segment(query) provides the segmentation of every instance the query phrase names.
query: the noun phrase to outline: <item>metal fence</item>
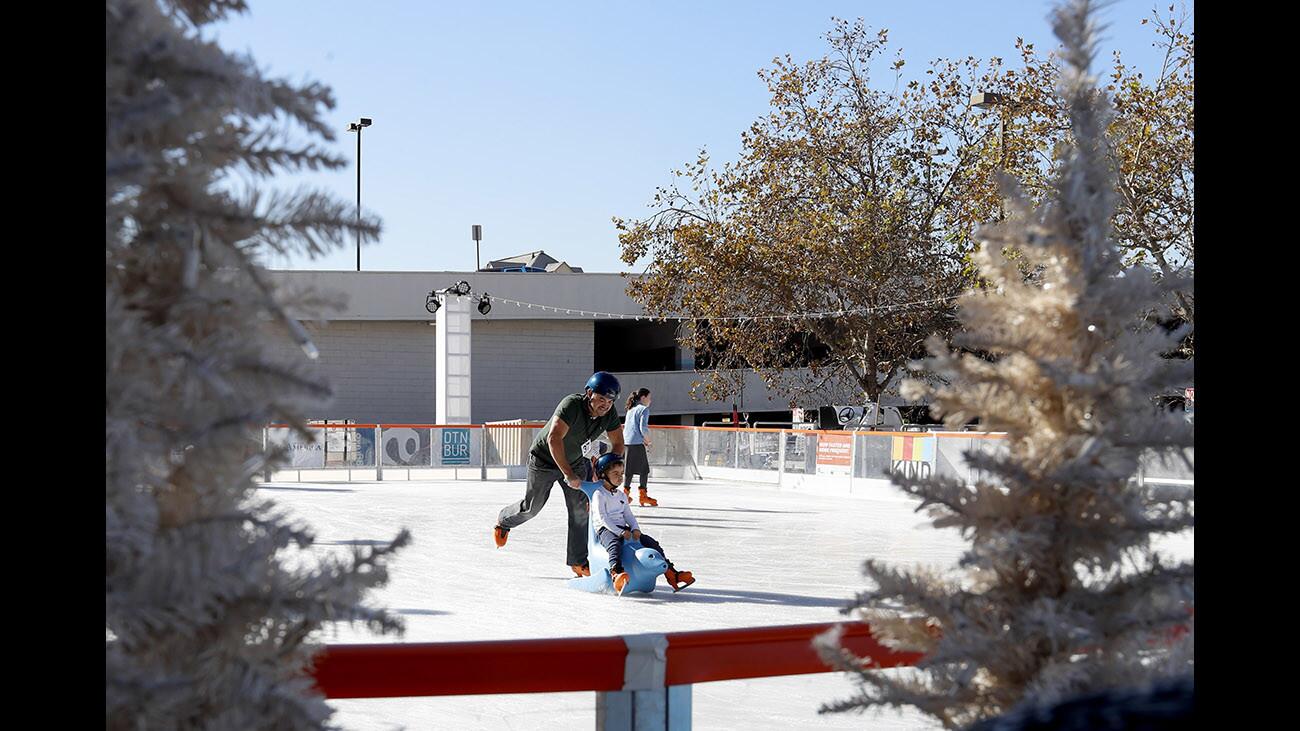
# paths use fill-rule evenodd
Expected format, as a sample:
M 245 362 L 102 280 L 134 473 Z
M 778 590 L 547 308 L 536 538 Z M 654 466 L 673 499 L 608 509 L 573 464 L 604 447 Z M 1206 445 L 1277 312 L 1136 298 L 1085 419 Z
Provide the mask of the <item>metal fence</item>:
M 739 428 L 654 426 L 650 430 L 651 447 L 648 452 L 652 469 L 661 477 L 711 478 L 802 485 L 846 483 L 852 493 L 855 481 L 887 481 L 894 474 L 951 476 L 969 483 L 986 477 L 968 462 L 968 455 L 1007 450 L 1006 435 L 974 432 L 861 432 Z M 306 436 L 281 424 L 264 428 L 263 447 L 287 450 L 289 464 L 268 479 L 386 479 L 421 479 L 451 476 L 456 479 L 523 478 L 529 451 L 543 422 L 493 424 L 435 425 L 423 424 L 311 424 Z M 1138 483 L 1194 484 L 1193 449 L 1174 455 L 1145 454 L 1136 477 Z
M 271 425 L 264 429 L 263 448 L 285 450 L 289 459 L 273 479 L 318 477 L 320 472 L 346 474 L 346 479 L 384 479 L 386 470 L 390 479 L 401 474 L 413 479 L 423 475 L 434 476 L 452 471 L 457 478 L 468 477 L 464 473 L 478 470 L 480 478 L 486 479 L 488 469 L 526 466 L 528 449 L 542 425 L 534 423 L 476 425 L 382 424 L 310 424 L 305 435 L 284 425 Z

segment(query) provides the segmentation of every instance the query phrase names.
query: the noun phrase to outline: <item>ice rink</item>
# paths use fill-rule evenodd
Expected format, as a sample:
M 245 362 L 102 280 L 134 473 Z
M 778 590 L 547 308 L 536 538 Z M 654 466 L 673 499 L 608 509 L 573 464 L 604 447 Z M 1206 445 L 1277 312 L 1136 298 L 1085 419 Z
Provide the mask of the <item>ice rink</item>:
M 876 558 L 896 563 L 952 566 L 965 546 L 953 530 L 936 531 L 913 509 L 916 503 L 893 488 L 874 498 L 839 498 L 780 491 L 775 486 L 709 481 L 651 481 L 651 492 L 661 506 L 634 509 L 644 531 L 660 541 L 676 565 L 695 573 L 697 583 L 676 595 L 661 582 L 653 595 L 594 595 L 568 588 L 564 551 L 566 510 L 557 486 L 541 515 L 511 532 L 508 546 L 497 550 L 490 535 L 499 510 L 525 493 L 523 481 L 428 481 L 422 482 L 268 483 L 258 492 L 312 525 L 320 552 L 389 542 L 403 526 L 411 530 L 415 540 L 393 560 L 389 585 L 373 594 L 372 603 L 388 607 L 407 621 L 405 637 L 379 637 L 344 625 L 322 639 L 328 643 L 423 642 L 613 635 L 840 621 L 839 609 L 865 586 L 859 570 L 863 559 Z M 818 705 L 852 695 L 855 686 L 843 674 L 822 674 L 698 684 L 693 687 L 694 729 L 938 729 L 919 713 L 888 711 L 880 715 L 817 715 Z M 335 722 L 350 729 L 594 729 L 595 692 L 331 701 Z M 1166 544 L 1173 554 L 1192 555 L 1191 534 Z

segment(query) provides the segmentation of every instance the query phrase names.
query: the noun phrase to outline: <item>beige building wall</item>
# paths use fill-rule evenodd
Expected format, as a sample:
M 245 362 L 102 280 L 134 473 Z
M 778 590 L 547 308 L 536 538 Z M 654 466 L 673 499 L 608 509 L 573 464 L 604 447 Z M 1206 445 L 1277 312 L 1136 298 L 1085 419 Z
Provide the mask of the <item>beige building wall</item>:
M 436 418 L 436 367 L 435 316 L 424 309 L 424 298 L 430 289 L 465 279 L 480 293 L 574 309 L 568 312 L 543 311 L 496 301 L 489 316 L 472 313 L 471 370 L 471 420 L 475 423 L 523 418 L 545 420 L 563 396 L 579 391 L 595 367 L 595 319 L 581 309 L 634 314 L 643 312 L 626 294 L 628 279 L 617 274 L 408 272 L 281 272 L 270 273 L 288 297 L 309 289 L 345 304 L 338 309 L 289 309 L 311 332 L 321 355 L 314 367 L 330 381 L 336 393 L 331 403 L 307 414 L 314 419 L 350 419 L 363 423 L 433 423 Z M 685 371 L 618 372 L 625 393 L 643 385 L 655 393 L 653 413 L 659 415 L 728 412 L 732 401 L 696 401 L 690 398 L 691 383 L 702 377 L 689 369 Z M 771 392 L 757 375 L 747 374 L 742 410 L 784 410 L 789 400 Z M 306 363 L 301 350 L 282 334 L 277 338 L 284 357 Z M 824 403 L 853 403 L 853 397 L 825 399 Z M 652 333 L 666 345 L 673 343 L 666 333 Z
M 274 327 L 277 355 L 283 359 L 305 364 L 328 381 L 334 392 L 333 400 L 305 414 L 312 419 L 350 419 L 360 423 L 431 423 L 435 418 L 434 328 L 425 322 L 363 321 L 304 322 L 321 355 L 313 365 L 280 328 Z
M 475 423 L 513 419 L 545 420 L 550 417 L 559 401 L 566 395 L 581 391 L 593 368 L 594 321 L 556 320 L 494 320 L 478 319 L 472 325 L 472 414 Z

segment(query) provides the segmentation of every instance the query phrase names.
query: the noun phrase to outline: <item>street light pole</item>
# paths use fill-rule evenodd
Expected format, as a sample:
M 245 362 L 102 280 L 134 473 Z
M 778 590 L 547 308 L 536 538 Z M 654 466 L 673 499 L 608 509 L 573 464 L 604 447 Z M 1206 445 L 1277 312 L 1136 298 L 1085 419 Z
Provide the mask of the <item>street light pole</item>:
M 361 234 L 360 230 L 361 218 L 361 187 L 362 179 L 361 172 L 362 160 L 361 156 L 362 152 L 362 127 L 357 127 L 357 193 L 356 214 L 358 227 L 356 232 L 357 238 L 356 254 L 357 258 L 356 268 L 358 272 L 361 271 Z
M 482 225 L 472 225 L 471 235 L 476 244 L 476 272 L 481 270 L 479 247 L 482 235 Z
M 925 150 L 926 160 L 926 173 L 925 188 L 926 194 L 933 206 L 934 204 L 934 197 L 932 187 L 932 163 L 934 158 L 948 153 L 948 148 L 944 146 L 942 147 L 931 147 Z
M 358 122 L 349 123 L 348 131 L 357 133 L 357 202 L 356 206 L 357 226 L 357 272 L 361 271 L 361 175 L 362 131 L 364 127 L 371 126 L 373 122 L 372 118 L 360 117 Z
M 1014 105 L 1003 94 L 987 92 L 974 92 L 971 97 L 970 102 L 971 106 L 987 111 L 997 106 L 998 118 L 999 172 L 1005 173 L 1006 167 L 1005 128 L 1007 109 Z M 1004 207 L 1001 195 L 999 195 L 999 221 L 1003 220 L 1005 216 Z
M 1005 123 L 1006 119 L 1005 102 L 999 104 L 998 108 L 999 134 L 999 170 L 1005 177 L 1006 171 Z M 1003 197 L 999 194 L 999 216 L 998 220 L 1001 221 L 1005 219 L 1005 203 Z
M 1005 110 L 999 107 L 999 146 L 1000 154 L 999 159 L 1000 163 L 1000 167 L 1005 173 L 1006 163 L 1005 132 Z

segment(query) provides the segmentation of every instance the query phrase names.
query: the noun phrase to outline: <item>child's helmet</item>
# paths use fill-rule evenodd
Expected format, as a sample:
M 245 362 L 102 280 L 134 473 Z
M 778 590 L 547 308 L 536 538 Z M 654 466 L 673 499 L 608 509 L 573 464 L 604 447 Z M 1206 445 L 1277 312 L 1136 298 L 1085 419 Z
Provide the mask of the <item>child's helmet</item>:
M 613 453 L 607 453 L 600 456 L 596 461 L 595 472 L 598 478 L 604 478 L 607 471 L 613 464 L 625 462 L 623 456 Z

